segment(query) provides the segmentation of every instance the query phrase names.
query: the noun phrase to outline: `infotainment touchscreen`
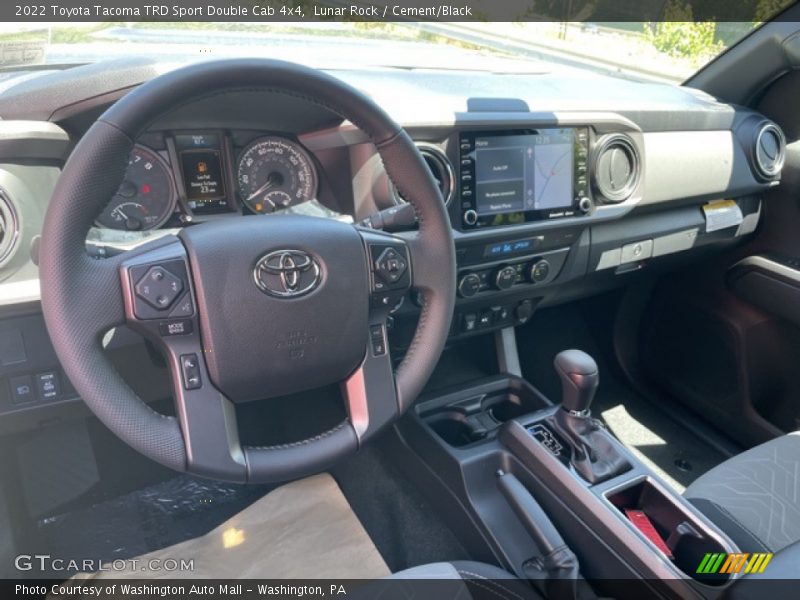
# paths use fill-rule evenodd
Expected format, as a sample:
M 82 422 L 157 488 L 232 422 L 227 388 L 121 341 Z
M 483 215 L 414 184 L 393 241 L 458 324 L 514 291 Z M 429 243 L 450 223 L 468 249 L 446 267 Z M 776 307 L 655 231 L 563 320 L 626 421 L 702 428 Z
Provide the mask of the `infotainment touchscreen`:
M 475 159 L 476 210 L 479 215 L 570 207 L 573 201 L 573 136 L 570 130 L 545 130 L 533 135 L 523 135 L 480 137 L 475 138 Z
M 586 128 L 550 128 L 515 132 L 494 132 L 462 134 L 460 139 L 461 155 L 461 192 L 467 226 L 495 225 L 540 219 L 549 219 L 576 214 L 578 201 L 586 192 L 586 151 L 588 147 Z

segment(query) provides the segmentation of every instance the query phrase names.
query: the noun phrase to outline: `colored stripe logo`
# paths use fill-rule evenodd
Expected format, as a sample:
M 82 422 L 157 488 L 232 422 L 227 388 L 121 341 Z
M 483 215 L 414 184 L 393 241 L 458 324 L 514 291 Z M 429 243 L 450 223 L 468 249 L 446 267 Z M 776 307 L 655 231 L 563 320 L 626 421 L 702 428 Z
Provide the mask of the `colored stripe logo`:
M 735 553 L 731 554 L 723 553 L 706 553 L 696 571 L 697 574 L 708 574 L 763 573 L 773 556 L 773 553 Z

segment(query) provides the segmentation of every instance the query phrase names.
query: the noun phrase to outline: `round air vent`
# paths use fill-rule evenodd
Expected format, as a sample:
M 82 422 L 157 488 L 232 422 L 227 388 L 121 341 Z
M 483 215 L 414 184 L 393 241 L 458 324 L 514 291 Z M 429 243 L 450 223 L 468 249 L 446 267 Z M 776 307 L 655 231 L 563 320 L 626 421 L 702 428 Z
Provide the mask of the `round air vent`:
M 626 200 L 633 192 L 636 187 L 639 178 L 640 164 L 638 152 L 632 140 L 625 135 L 615 134 L 601 139 L 597 148 L 593 175 L 594 185 L 597 191 L 607 203 L 617 203 Z
M 441 193 L 446 205 L 449 205 L 454 195 L 454 173 L 451 162 L 440 148 L 434 145 L 420 142 L 415 144 L 420 152 L 432 175 Z M 400 202 L 405 202 L 405 200 L 396 188 L 392 185 L 393 192 L 396 200 Z
M 0 267 L 6 264 L 11 258 L 18 247 L 19 239 L 19 223 L 14 206 L 4 192 L 0 191 Z
M 763 122 L 757 127 L 752 154 L 753 164 L 757 173 L 762 179 L 771 180 L 779 176 L 785 160 L 785 138 L 779 127 L 772 122 Z

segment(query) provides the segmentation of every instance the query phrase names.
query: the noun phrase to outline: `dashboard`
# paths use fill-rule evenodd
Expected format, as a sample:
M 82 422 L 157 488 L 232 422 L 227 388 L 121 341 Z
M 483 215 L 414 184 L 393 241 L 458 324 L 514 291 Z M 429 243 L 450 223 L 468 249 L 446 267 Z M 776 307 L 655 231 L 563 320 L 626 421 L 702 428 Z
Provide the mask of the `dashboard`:
M 411 135 L 442 194 L 453 229 L 458 270 L 458 294 L 450 335 L 455 339 L 524 324 L 538 308 L 582 298 L 631 283 L 637 276 L 690 261 L 702 252 L 719 251 L 748 238 L 758 227 L 765 193 L 779 182 L 787 144 L 779 127 L 762 115 L 689 89 L 608 78 L 553 74 L 515 75 L 375 69 L 332 73 L 372 96 Z M 213 219 L 264 218 L 287 211 L 357 222 L 401 209 L 406 202 L 386 173 L 377 151 L 360 130 L 323 107 L 267 90 L 247 89 L 200 99 L 160 118 L 136 140 L 124 181 L 89 233 L 90 252 L 107 253 Z M 44 332 L 38 311 L 37 247 L 45 211 L 61 168 L 78 139 L 114 100 L 165 68 L 157 63 L 133 59 L 27 75 L 0 93 L 0 316 L 0 337 L 15 343 L 0 347 L 0 413 L 64 400 L 69 388 L 63 381 L 56 395 L 21 404 L 8 397 L 8 381 L 39 376 L 62 377 L 53 353 L 26 353 L 29 338 L 41 347 Z M 424 299 L 412 292 L 394 304 L 390 348 L 397 359 L 407 347 Z M 414 222 L 401 229 L 397 235 L 413 235 Z

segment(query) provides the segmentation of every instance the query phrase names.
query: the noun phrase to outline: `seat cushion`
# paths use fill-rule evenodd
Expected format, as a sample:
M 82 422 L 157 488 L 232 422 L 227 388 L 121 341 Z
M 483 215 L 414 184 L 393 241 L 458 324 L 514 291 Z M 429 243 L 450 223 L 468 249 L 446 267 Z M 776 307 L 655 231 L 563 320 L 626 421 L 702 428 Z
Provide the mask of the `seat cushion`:
M 684 491 L 684 496 L 717 525 L 745 552 L 764 551 L 776 552 L 800 540 L 800 431 L 767 442 L 736 456 L 721 464 L 699 478 Z

